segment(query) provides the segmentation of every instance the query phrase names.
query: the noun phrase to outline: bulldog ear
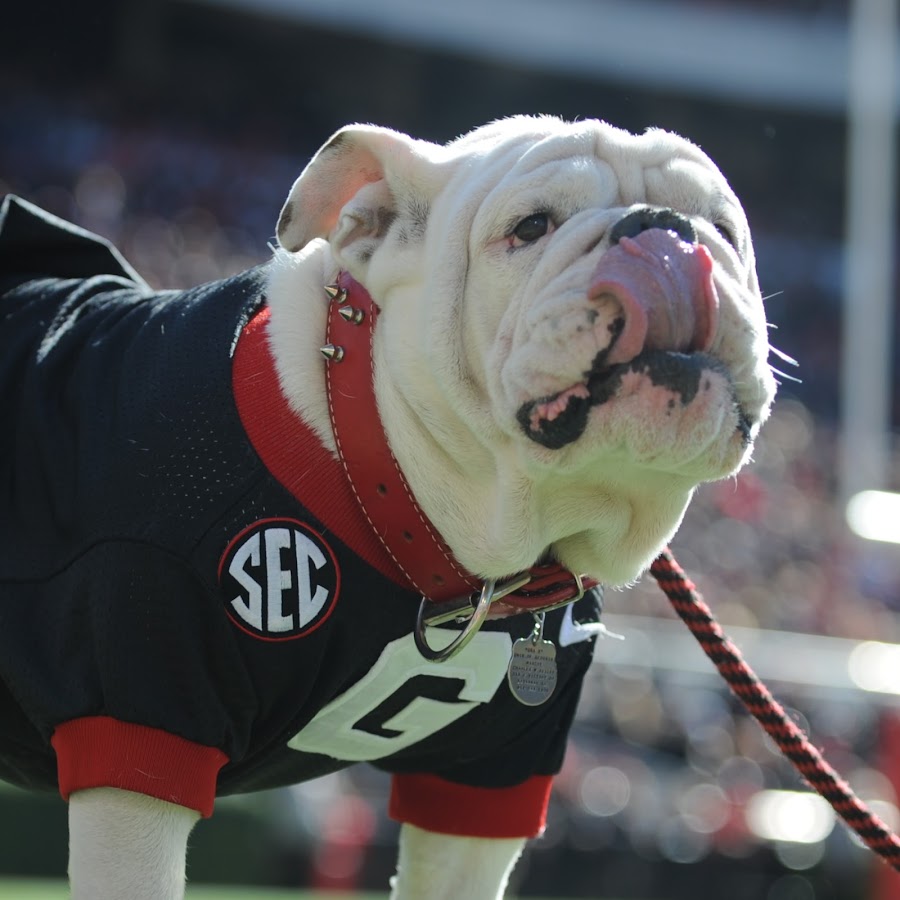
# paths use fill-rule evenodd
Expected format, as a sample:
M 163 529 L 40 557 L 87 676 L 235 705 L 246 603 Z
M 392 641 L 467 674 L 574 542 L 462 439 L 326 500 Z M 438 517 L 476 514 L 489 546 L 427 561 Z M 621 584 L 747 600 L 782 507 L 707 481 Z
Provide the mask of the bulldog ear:
M 365 237 L 380 237 L 396 214 L 396 195 L 398 188 L 411 181 L 414 166 L 426 144 L 386 128 L 366 125 L 354 125 L 341 128 L 316 154 L 295 182 L 282 209 L 277 226 L 277 237 L 280 245 L 290 251 L 298 251 L 315 237 L 330 237 L 342 246 Z

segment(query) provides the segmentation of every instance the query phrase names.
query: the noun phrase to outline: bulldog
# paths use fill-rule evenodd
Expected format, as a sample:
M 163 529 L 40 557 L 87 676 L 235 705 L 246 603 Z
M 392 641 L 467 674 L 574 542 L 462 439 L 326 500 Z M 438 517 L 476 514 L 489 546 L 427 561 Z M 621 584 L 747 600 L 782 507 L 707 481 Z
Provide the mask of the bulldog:
M 730 476 L 746 462 L 774 396 L 764 313 L 745 213 L 724 177 L 697 145 L 660 129 L 634 135 L 602 122 L 514 116 L 440 146 L 372 125 L 337 131 L 302 171 L 281 209 L 273 258 L 251 272 L 182 292 L 153 292 L 108 243 L 10 197 L 0 218 L 1 399 L 7 426 L 2 452 L 4 514 L 0 526 L 0 776 L 20 785 L 58 790 L 69 800 L 71 885 L 76 899 L 183 897 L 187 836 L 218 795 L 290 784 L 363 761 L 391 773 L 390 814 L 402 822 L 393 898 L 500 898 L 526 839 L 541 834 L 549 793 L 601 624 L 597 585 L 633 583 L 675 532 L 697 484 Z

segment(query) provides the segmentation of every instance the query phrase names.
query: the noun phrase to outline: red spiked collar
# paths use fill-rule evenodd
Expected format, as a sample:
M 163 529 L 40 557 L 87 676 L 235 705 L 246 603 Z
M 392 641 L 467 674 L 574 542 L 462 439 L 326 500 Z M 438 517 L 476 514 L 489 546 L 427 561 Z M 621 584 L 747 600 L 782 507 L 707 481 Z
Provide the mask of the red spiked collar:
M 484 590 L 480 580 L 464 570 L 419 506 L 388 445 L 378 411 L 374 390 L 372 345 L 374 329 L 380 311 L 364 287 L 346 273 L 341 273 L 336 283 L 325 288 L 331 299 L 326 336 L 328 343 L 321 351 L 328 361 L 326 379 L 331 422 L 342 464 L 356 499 L 382 545 L 413 586 L 432 604 L 424 616 L 427 624 L 435 624 L 473 611 L 469 599 L 474 591 Z M 585 590 L 598 584 L 595 580 L 577 576 L 558 564 L 545 564 L 510 577 L 494 588 L 490 615 L 497 616 L 529 611 L 537 612 L 575 601 Z

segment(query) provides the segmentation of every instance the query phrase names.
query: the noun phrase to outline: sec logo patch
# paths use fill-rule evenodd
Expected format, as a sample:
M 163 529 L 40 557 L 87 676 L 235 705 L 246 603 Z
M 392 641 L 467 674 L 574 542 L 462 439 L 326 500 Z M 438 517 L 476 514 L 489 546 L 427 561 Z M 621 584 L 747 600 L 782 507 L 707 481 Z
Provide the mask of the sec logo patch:
M 313 632 L 331 615 L 337 601 L 340 588 L 340 574 L 334 554 L 321 536 L 303 523 L 290 519 L 267 519 L 255 523 L 244 530 L 227 546 L 219 565 L 218 578 L 224 595 L 226 612 L 235 625 L 256 638 L 273 641 L 293 640 Z

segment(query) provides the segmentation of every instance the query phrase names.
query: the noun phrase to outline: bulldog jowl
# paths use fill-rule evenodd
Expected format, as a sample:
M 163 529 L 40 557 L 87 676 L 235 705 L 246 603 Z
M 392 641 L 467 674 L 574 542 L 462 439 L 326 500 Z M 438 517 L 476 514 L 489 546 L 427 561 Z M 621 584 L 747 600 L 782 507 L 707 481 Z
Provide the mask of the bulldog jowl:
M 596 325 L 605 322 L 610 341 L 595 354 L 582 380 L 555 394 L 524 403 L 516 415 L 526 435 L 545 448 L 558 449 L 578 439 L 585 429 L 591 408 L 614 400 L 627 373 L 641 373 L 655 385 L 667 388 L 687 406 L 696 396 L 704 370 L 725 373 L 725 367 L 707 353 L 715 334 L 719 304 L 713 280 L 713 261 L 706 246 L 686 241 L 675 231 L 651 227 L 633 237 L 621 236 L 602 258 L 595 269 L 587 293 L 597 320 L 594 333 L 603 333 Z

